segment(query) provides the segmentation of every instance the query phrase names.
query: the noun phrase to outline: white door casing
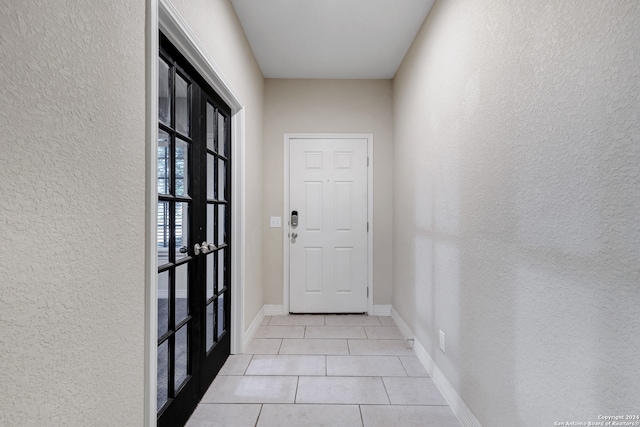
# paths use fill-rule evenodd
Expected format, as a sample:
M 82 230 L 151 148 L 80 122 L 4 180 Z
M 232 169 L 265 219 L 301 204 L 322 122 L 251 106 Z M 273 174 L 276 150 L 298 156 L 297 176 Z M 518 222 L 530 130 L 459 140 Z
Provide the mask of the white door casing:
M 311 136 L 289 139 L 289 185 L 287 223 L 285 244 L 289 250 L 289 275 L 290 312 L 301 313 L 360 313 L 369 311 L 369 238 L 367 229 L 369 218 L 369 182 L 368 159 L 370 138 L 359 136 Z M 294 210 L 298 213 L 298 226 L 291 225 L 291 214 Z

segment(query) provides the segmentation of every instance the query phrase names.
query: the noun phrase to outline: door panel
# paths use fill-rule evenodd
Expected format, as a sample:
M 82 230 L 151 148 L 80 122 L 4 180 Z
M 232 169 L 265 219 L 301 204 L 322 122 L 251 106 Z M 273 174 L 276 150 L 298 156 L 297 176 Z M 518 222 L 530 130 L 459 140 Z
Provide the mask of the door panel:
M 304 290 L 307 295 L 316 293 L 321 295 L 323 288 L 323 248 L 319 247 L 304 247 L 305 259 L 304 267 L 305 269 L 305 285 Z
M 296 313 L 350 313 L 366 312 L 368 307 L 367 294 L 367 187 L 367 141 L 363 139 L 291 139 L 290 144 L 290 210 L 298 212 L 298 226 L 290 226 L 290 311 Z
M 191 219 L 194 213 L 191 182 L 195 180 L 190 166 L 193 162 L 191 154 L 194 142 L 191 138 L 191 104 L 194 100 L 195 85 L 191 80 L 181 77 L 179 68 L 169 55 L 159 55 L 161 73 L 159 81 L 159 134 L 157 160 L 158 168 L 158 219 L 157 240 L 158 262 L 158 409 L 160 413 L 168 413 L 183 398 L 196 392 L 198 385 L 191 377 L 194 365 L 190 359 L 194 355 L 193 340 L 189 333 L 194 331 L 195 314 L 192 305 L 190 287 L 195 285 L 195 276 L 197 272 L 197 261 L 188 250 L 192 238 Z

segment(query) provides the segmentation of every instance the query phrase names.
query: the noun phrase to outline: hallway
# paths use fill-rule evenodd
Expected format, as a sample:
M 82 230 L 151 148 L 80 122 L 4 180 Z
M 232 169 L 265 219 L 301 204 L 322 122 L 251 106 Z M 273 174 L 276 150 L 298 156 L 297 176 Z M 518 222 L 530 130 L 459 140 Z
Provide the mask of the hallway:
M 293 315 L 266 317 L 244 355 L 231 355 L 189 421 L 186 427 L 242 427 L 333 426 L 356 427 L 421 426 L 456 427 L 460 425 L 440 393 L 390 317 L 351 315 Z
M 640 171 L 640 1 L 547 0 L 542 2 L 441 0 L 371 1 L 144 0 L 96 2 L 5 1 L 0 13 L 2 25 L 0 183 L 0 278 L 0 426 L 156 427 L 160 402 L 192 398 L 183 419 L 201 402 L 188 425 L 341 425 L 416 425 L 463 425 L 467 427 L 545 427 L 568 422 L 598 422 L 599 417 L 637 413 L 640 400 Z M 290 219 L 295 208 L 300 221 L 308 207 L 291 207 L 286 135 L 372 135 L 370 229 L 369 314 L 392 314 L 401 336 L 386 317 L 285 316 L 290 310 Z M 364 78 L 351 72 L 358 66 L 373 70 L 364 53 L 388 66 L 372 36 L 395 25 L 409 41 L 387 74 Z M 220 97 L 229 107 L 231 142 L 223 154 L 193 139 L 211 133 L 189 123 L 208 123 L 207 103 Z M 233 354 L 202 401 L 201 375 L 181 396 L 174 392 L 189 371 L 206 365 L 206 347 L 216 336 L 228 340 L 228 349 L 208 378 Z M 202 319 L 202 294 L 207 320 L 223 306 L 230 334 L 221 334 L 211 323 L 191 327 L 205 339 L 183 339 L 191 324 Z M 266 45 L 271 36 L 254 39 L 252 29 L 263 28 L 295 51 L 281 57 L 279 47 L 264 50 L 267 63 L 258 56 L 250 40 Z M 191 65 L 186 69 L 159 62 L 161 33 Z M 202 252 L 204 240 L 221 250 L 218 240 L 222 204 L 227 231 L 224 263 Z M 411 32 L 396 20 L 411 4 L 431 8 Z M 210 297 L 211 264 L 229 278 L 224 299 Z M 333 57 L 340 75 L 311 75 L 313 58 L 325 64 Z M 158 250 L 158 211 L 167 232 L 169 256 Z M 230 198 L 202 196 L 202 187 L 217 190 L 231 182 Z M 347 48 L 350 36 L 367 43 L 372 49 Z M 324 41 L 332 41 L 349 54 L 337 58 Z M 271 74 L 271 61 L 292 74 Z M 201 93 L 206 86 L 217 92 L 215 99 Z M 160 201 L 158 179 L 168 182 Z M 439 350 L 440 337 L 446 336 L 446 352 Z M 402 337 L 415 338 L 412 352 Z M 186 84 L 192 70 L 202 77 Z M 257 19 L 245 22 L 244 11 Z M 344 23 L 343 34 L 333 24 Z

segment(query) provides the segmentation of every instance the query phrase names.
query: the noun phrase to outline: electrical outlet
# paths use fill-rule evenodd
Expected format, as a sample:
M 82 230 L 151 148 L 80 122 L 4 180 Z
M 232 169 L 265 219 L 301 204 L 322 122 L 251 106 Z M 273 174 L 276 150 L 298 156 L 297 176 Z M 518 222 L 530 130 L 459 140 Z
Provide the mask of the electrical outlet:
M 270 227 L 273 228 L 280 228 L 281 226 L 281 217 L 270 217 Z
M 445 351 L 445 333 L 441 330 L 439 330 L 439 346 L 442 352 L 444 353 Z

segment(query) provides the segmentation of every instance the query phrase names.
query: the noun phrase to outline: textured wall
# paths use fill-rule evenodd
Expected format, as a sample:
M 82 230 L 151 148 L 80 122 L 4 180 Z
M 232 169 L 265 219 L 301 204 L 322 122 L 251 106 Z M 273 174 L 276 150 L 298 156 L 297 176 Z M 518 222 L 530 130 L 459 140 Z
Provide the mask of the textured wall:
M 265 123 L 264 180 L 263 188 L 265 196 L 262 223 L 264 236 L 263 251 L 265 275 L 265 304 L 282 304 L 282 265 L 283 261 L 282 228 L 269 228 L 269 216 L 281 216 L 286 224 L 287 214 L 283 212 L 283 133 L 374 133 L 374 304 L 391 304 L 392 242 L 392 207 L 390 203 L 392 195 L 392 166 L 393 148 L 392 143 L 393 123 L 391 85 L 390 80 L 305 80 L 267 79 L 265 89 Z
M 484 426 L 550 426 L 555 421 L 595 421 L 597 416 L 638 412 L 640 373 L 640 141 L 640 3 L 636 1 L 580 1 L 450 0 L 436 2 L 394 80 L 395 127 L 394 200 L 394 305 Z M 438 328 L 446 332 L 447 354 L 438 350 Z
M 0 197 L 0 396 L 0 426 L 141 426 L 143 421 L 144 371 L 144 270 L 145 94 L 144 1 L 0 1 L 0 54 Z
M 244 230 L 246 241 L 244 308 L 245 308 L 245 327 L 248 327 L 263 305 L 262 240 L 262 205 L 263 131 L 262 127 L 264 99 L 264 79 L 232 6 L 229 0 L 173 0 L 174 4 L 221 71 L 224 77 L 245 106 L 245 171 L 246 189 L 245 198 L 246 226 Z

